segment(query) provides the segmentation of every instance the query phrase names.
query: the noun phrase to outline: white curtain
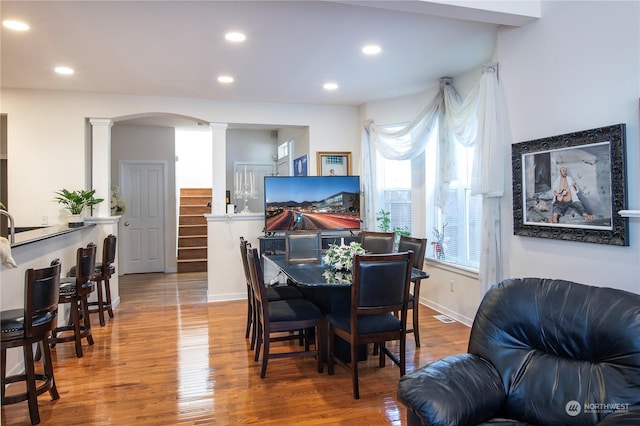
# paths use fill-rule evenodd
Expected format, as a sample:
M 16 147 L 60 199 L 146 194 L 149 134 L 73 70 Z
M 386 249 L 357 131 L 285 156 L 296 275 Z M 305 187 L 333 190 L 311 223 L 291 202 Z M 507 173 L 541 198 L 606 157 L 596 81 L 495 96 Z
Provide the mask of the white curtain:
M 423 152 L 432 132 L 438 130 L 436 185 L 436 205 L 441 207 L 446 199 L 444 195 L 451 177 L 455 175 L 455 164 L 453 160 L 453 143 L 459 143 L 467 147 L 476 146 L 472 178 L 472 194 L 483 197 L 480 267 L 480 290 L 482 296 L 490 286 L 502 278 L 502 271 L 500 239 L 500 199 L 504 194 L 506 148 L 510 145 L 510 134 L 505 100 L 498 79 L 498 63 L 490 63 L 483 66 L 481 79 L 466 99 L 462 99 L 455 89 L 450 78 L 441 79 L 439 89 L 417 117 L 400 131 L 389 132 L 371 120 L 365 123 L 362 141 L 362 190 L 366 200 L 363 215 L 364 226 L 374 230 L 376 197 L 373 180 L 375 173 L 375 151 L 388 159 L 403 160 L 414 158 Z
M 385 158 L 395 160 L 405 160 L 413 158 L 424 152 L 429 136 L 433 131 L 443 104 L 443 94 L 442 89 L 436 91 L 423 110 L 414 120 L 399 131 L 390 131 L 381 126 L 376 125 L 373 120 L 365 122 L 362 140 L 362 161 L 361 192 L 365 198 L 364 209 L 361 216 L 366 229 L 375 229 L 375 207 L 377 203 L 377 195 L 374 184 L 375 168 L 375 152 L 381 153 Z M 441 88 L 444 83 L 450 79 L 442 79 Z
M 501 218 L 500 202 L 504 193 L 506 157 L 511 144 L 511 137 L 506 103 L 503 92 L 498 80 L 498 64 L 486 64 L 483 68 L 483 72 L 480 83 L 478 97 L 478 120 L 475 157 L 474 162 L 472 184 L 472 193 L 477 194 L 483 197 L 483 203 L 481 245 L 479 280 L 481 296 L 485 293 L 492 284 L 503 278 L 500 226 Z

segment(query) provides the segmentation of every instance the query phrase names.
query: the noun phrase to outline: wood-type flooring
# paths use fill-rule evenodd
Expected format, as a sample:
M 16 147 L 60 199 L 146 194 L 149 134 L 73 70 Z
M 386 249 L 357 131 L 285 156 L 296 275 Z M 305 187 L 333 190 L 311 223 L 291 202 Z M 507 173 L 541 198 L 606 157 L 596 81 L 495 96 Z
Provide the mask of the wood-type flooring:
M 313 358 L 289 358 L 270 360 L 266 379 L 259 379 L 260 363 L 255 362 L 244 334 L 246 314 L 246 301 L 207 303 L 207 273 L 181 273 L 176 274 L 145 274 L 121 276 L 119 282 L 121 303 L 104 328 L 99 326 L 97 315 L 91 315 L 95 345 L 89 346 L 83 341 L 84 358 L 76 358 L 72 343 L 60 343 L 53 350 L 55 377 L 60 399 L 52 402 L 47 392 L 38 397 L 41 425 L 301 425 L 401 425 L 406 423 L 406 410 L 396 399 L 399 369 L 389 361 L 384 368 L 378 368 L 377 357 L 371 356 L 359 364 L 361 400 L 353 400 L 350 373 L 338 364 L 334 375 L 317 374 Z M 432 317 L 438 313 L 422 305 L 420 311 L 421 347 L 416 350 L 412 333 L 407 336 L 407 372 L 446 355 L 466 352 L 470 329 L 461 323 L 444 324 Z M 2 406 L 1 425 L 30 425 L 27 402 Z M 422 285 L 422 293 L 430 291 L 427 279 Z M 283 345 L 296 343 L 273 343 L 273 350 Z M 387 345 L 398 350 L 398 344 Z

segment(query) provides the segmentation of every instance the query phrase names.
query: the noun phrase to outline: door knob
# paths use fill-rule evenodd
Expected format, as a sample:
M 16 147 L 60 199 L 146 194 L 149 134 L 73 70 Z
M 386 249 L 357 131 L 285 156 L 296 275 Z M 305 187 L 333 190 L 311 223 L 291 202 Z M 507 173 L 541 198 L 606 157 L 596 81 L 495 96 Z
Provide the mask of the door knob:
M 125 222 L 124 225 L 126 227 L 130 226 L 129 225 L 129 222 Z

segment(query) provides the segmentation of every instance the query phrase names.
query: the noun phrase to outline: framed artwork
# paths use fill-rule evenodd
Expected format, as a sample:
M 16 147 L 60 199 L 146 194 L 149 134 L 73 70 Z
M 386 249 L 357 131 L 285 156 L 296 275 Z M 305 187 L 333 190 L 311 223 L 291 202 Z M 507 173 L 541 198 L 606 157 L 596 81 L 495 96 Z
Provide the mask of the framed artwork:
M 293 164 L 294 166 L 294 176 L 307 176 L 308 174 L 308 158 L 306 154 L 302 156 L 295 159 Z
M 351 157 L 351 152 L 317 152 L 317 167 L 319 176 L 348 176 L 352 174 Z
M 515 235 L 625 246 L 629 245 L 627 220 L 617 213 L 626 208 L 625 123 L 610 126 L 512 144 L 514 230 Z

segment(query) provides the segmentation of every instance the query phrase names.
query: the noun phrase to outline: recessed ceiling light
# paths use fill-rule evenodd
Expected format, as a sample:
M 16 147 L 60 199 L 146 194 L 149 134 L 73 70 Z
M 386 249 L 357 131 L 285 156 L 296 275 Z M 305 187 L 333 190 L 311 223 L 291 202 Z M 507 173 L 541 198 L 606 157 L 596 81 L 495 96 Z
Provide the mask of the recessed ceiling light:
M 337 90 L 338 88 L 338 84 L 334 82 L 328 82 L 323 85 L 323 88 L 326 90 Z
M 381 51 L 381 47 L 377 45 L 367 45 L 362 48 L 362 52 L 367 55 L 375 55 L 380 53 Z
M 218 82 L 226 84 L 232 83 L 234 82 L 234 78 L 230 76 L 224 75 L 218 77 Z
M 4 27 L 12 30 L 21 31 L 26 31 L 30 29 L 29 25 L 23 22 L 14 20 L 6 20 L 2 22 Z
M 225 34 L 225 38 L 227 41 L 234 42 L 241 42 L 246 40 L 246 38 L 245 34 L 238 32 L 230 32 Z
M 72 68 L 64 66 L 58 66 L 54 68 L 54 70 L 57 74 L 64 75 L 70 75 L 74 74 L 74 70 Z

